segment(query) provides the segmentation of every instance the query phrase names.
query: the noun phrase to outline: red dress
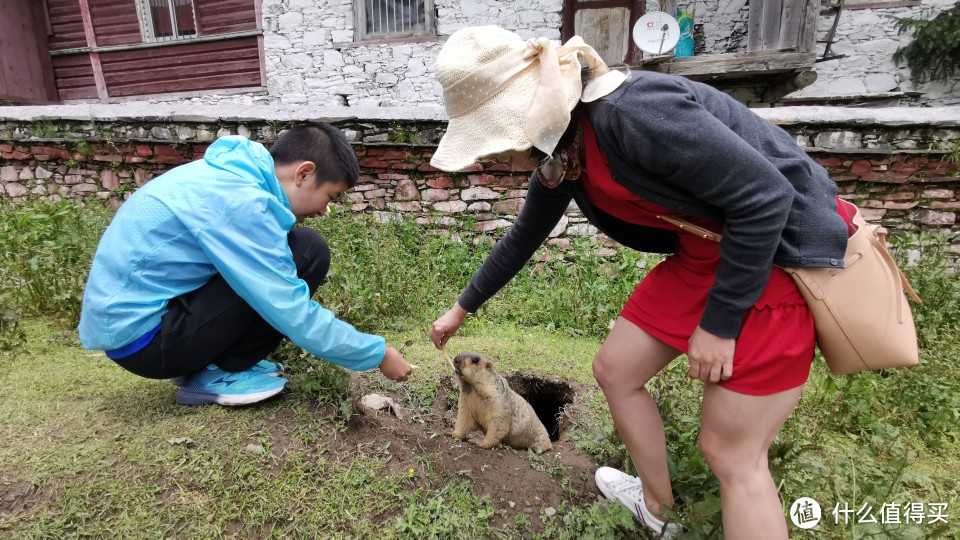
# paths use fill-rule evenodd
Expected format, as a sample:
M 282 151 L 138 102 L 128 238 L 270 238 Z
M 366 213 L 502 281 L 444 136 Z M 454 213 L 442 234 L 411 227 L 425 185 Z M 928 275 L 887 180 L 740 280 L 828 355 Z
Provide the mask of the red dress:
M 748 395 L 768 395 L 800 386 L 806 382 L 814 354 L 815 340 L 813 320 L 801 295 L 790 277 L 780 268 L 774 266 L 766 287 L 755 304 L 745 313 L 741 332 L 736 344 L 732 377 L 718 384 L 729 390 Z M 693 234 L 679 232 L 676 251 L 655 267 L 637 286 L 621 312 L 621 316 L 668 345 L 686 353 L 689 339 L 699 323 L 720 261 L 718 243 Z M 585 163 L 581 176 L 586 197 L 590 204 L 621 220 L 640 225 L 677 230 L 675 226 L 658 219 L 657 215 L 677 217 L 717 232 L 722 229 L 719 222 L 678 213 L 641 199 L 613 180 L 589 122 L 584 122 Z

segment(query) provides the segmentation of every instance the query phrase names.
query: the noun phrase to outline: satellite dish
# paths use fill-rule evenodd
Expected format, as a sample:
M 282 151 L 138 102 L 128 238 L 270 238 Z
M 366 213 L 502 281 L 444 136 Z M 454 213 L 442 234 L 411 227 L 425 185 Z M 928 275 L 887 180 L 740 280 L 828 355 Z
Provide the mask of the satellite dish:
M 645 14 L 637 20 L 632 32 L 632 36 L 635 43 L 643 52 L 654 55 L 663 55 L 669 53 L 678 43 L 680 36 L 679 24 L 671 14 L 664 11 L 653 11 Z

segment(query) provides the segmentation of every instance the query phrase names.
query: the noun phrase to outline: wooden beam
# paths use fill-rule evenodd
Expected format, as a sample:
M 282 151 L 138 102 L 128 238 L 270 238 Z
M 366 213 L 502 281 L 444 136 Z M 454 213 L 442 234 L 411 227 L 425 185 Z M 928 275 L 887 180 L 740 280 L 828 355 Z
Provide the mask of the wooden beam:
M 624 62 L 631 64 L 642 59 L 643 53 L 636 44 L 632 36 L 633 29 L 637 21 L 645 12 L 646 5 L 645 0 L 632 0 L 630 7 L 630 14 L 628 32 L 628 52 Z
M 257 37 L 258 52 L 260 65 L 260 81 L 262 86 L 267 87 L 267 72 L 265 54 L 265 37 L 262 32 L 262 0 L 254 0 L 254 4 L 256 20 L 256 28 L 260 33 Z
M 88 0 L 78 0 L 80 5 L 81 15 L 83 23 L 87 46 L 92 48 L 97 46 L 96 36 L 92 21 Z
M 51 52 L 52 56 L 71 55 L 81 53 L 95 52 L 102 53 L 122 51 L 142 49 L 153 49 L 186 44 L 204 43 L 230 40 L 248 37 L 263 36 L 262 32 L 258 30 L 243 31 L 209 36 L 203 36 L 189 39 L 163 42 L 151 42 L 106 46 L 86 47 L 56 50 Z M 432 41 L 437 40 L 434 37 L 426 38 Z M 396 40 L 399 42 L 404 40 Z
M 762 93 L 761 100 L 766 103 L 773 103 L 778 101 L 785 96 L 789 94 L 813 84 L 817 79 L 817 73 L 812 70 L 798 72 L 791 75 L 785 76 L 782 80 L 767 87 Z
M 829 55 L 835 33 L 838 26 L 840 16 L 844 8 L 845 0 L 839 0 L 837 7 L 837 10 L 834 16 L 834 20 L 831 27 L 826 34 L 824 38 L 825 44 L 823 55 L 825 58 Z
M 779 73 L 811 69 L 815 62 L 816 53 L 774 52 L 761 52 L 759 53 L 729 53 L 678 58 L 673 58 L 669 61 L 657 64 L 642 64 L 636 67 L 648 70 L 669 73 L 699 80 L 707 80 Z
M 99 53 L 90 51 L 89 56 L 97 89 L 99 99 L 105 99 L 109 97 L 108 91 L 103 74 L 102 67 L 100 62 Z M 97 45 L 96 35 L 92 21 L 88 0 L 79 0 L 80 8 L 88 48 L 95 49 Z
M 101 99 L 105 99 L 109 97 L 108 89 L 104 75 L 100 58 L 100 54 L 96 52 L 91 52 L 89 56 L 97 89 L 98 97 Z

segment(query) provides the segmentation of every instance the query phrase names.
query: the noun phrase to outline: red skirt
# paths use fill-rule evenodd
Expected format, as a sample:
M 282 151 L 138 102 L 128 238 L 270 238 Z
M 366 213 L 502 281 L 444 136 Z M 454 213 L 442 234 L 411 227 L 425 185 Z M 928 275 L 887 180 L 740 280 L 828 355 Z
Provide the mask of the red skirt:
M 813 319 L 793 280 L 780 268 L 774 267 L 764 290 L 757 302 L 746 311 L 735 350 L 732 377 L 718 384 L 729 390 L 748 395 L 768 395 L 801 386 L 806 382 L 814 355 L 815 339 Z M 718 243 L 680 231 L 676 251 L 653 269 L 637 286 L 621 312 L 621 316 L 664 343 L 686 354 L 690 337 L 700 322 L 720 260 Z M 596 207 L 624 221 L 652 227 L 677 229 L 655 216 L 664 215 L 678 217 L 715 231 L 722 229 L 719 223 L 676 213 L 643 200 L 614 182 L 588 122 L 584 122 L 585 167 L 581 179 L 588 201 Z

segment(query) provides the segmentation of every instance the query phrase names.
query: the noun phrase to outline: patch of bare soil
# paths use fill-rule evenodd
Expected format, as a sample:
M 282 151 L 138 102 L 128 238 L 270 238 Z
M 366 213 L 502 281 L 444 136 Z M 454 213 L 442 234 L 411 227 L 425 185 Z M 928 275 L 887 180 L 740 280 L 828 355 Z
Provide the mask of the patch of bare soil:
M 52 499 L 52 493 L 28 482 L 16 482 L 18 483 L 0 484 L 0 524 L 13 515 L 27 513 Z
M 389 410 L 371 410 L 356 402 L 346 430 L 336 435 L 337 441 L 328 447 L 347 463 L 359 454 L 386 456 L 389 473 L 408 474 L 412 468 L 417 482 L 431 482 L 431 487 L 439 487 L 450 475 L 470 480 L 472 493 L 477 496 L 489 495 L 497 514 L 490 520 L 492 530 L 502 530 L 521 513 L 527 513 L 534 528 L 542 530 L 541 511 L 551 513 L 565 500 L 568 506 L 584 507 L 597 500 L 600 493 L 592 479 L 596 468 L 592 457 L 578 454 L 567 433 L 578 411 L 578 397 L 582 392 L 580 385 L 551 376 L 532 372 L 518 372 L 513 374 L 504 373 L 512 388 L 530 402 L 550 433 L 553 444 L 552 450 L 532 459 L 526 450 L 516 450 L 503 445 L 488 450 L 478 447 L 483 434 L 477 430 L 466 440 L 456 440 L 451 436 L 456 416 L 456 402 L 457 386 L 453 376 L 444 378 L 430 412 L 417 411 L 397 393 L 377 392 L 393 399 L 399 406 L 399 417 Z M 364 380 L 354 380 L 363 390 Z M 278 450 L 276 439 L 273 449 Z

